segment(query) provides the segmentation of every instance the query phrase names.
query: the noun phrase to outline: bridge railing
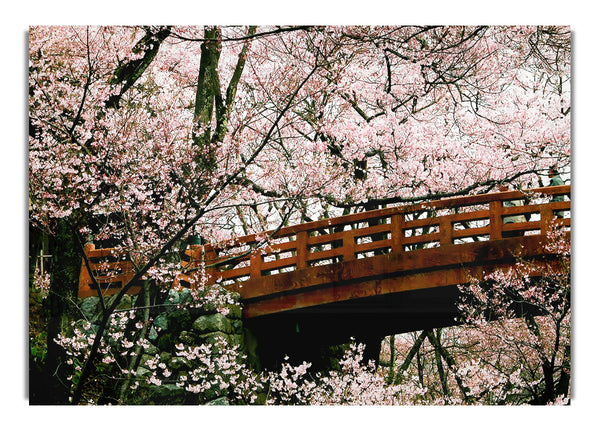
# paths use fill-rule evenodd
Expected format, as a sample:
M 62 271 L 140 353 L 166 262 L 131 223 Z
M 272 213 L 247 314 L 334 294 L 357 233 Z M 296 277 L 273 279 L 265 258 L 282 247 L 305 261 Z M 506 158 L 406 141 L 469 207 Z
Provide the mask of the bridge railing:
M 298 271 L 306 268 L 367 258 L 381 254 L 408 252 L 415 250 L 478 241 L 491 241 L 518 235 L 545 235 L 552 222 L 570 227 L 570 185 L 519 191 L 509 191 L 445 199 L 358 213 L 286 227 L 279 230 L 236 238 L 225 248 L 216 248 L 210 245 L 190 247 L 185 253 L 181 273 L 176 277 L 175 286 L 194 287 L 202 277 L 202 283 L 220 282 L 224 285 L 233 285 L 283 272 Z M 86 269 L 82 266 L 81 296 L 93 294 Z M 114 281 L 126 282 L 131 270 L 131 263 L 122 262 L 121 274 Z M 89 252 L 110 255 L 110 251 L 89 250 Z M 93 264 L 91 270 L 101 270 L 101 264 Z M 267 245 L 261 245 L 267 237 Z M 112 281 L 104 279 L 105 284 Z

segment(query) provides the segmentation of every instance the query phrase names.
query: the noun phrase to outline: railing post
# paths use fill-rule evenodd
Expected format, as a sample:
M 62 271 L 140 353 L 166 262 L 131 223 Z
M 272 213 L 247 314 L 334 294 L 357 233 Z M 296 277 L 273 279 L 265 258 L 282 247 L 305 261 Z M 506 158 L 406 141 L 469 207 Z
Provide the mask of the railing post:
M 391 229 L 392 251 L 393 253 L 402 252 L 404 243 L 404 233 L 403 229 L 404 223 L 404 213 L 399 213 L 391 215 Z
M 93 242 L 89 242 L 84 245 L 84 250 L 86 254 L 86 257 L 91 251 L 95 250 L 95 245 Z
M 496 200 L 489 203 L 490 223 L 490 240 L 502 239 L 502 223 L 503 225 L 502 216 L 502 204 L 501 200 Z
M 307 268 L 308 252 L 308 244 L 307 246 L 308 239 L 308 231 L 301 231 L 296 233 L 296 270 L 304 269 Z
M 353 230 L 344 231 L 342 239 L 343 239 L 343 261 L 345 262 L 350 261 L 355 259 L 355 243 L 354 234 Z
M 121 273 L 119 277 L 122 283 L 122 286 L 125 286 L 133 277 L 135 271 L 134 270 L 134 266 L 132 261 L 131 260 L 127 260 L 125 261 L 121 261 L 120 264 L 121 269 Z
M 85 296 L 89 296 L 93 289 L 91 288 L 92 280 L 90 275 L 85 264 L 85 258 L 82 257 L 82 264 L 80 272 L 79 285 L 79 292 L 78 294 L 80 297 Z M 95 249 L 95 245 L 93 242 L 89 242 L 84 245 L 84 251 L 85 255 L 89 258 L 89 253 Z
M 553 210 L 547 204 L 543 204 L 540 209 L 540 213 L 541 235 L 547 236 L 549 232 L 554 216 Z
M 201 251 L 202 255 L 198 257 L 200 257 L 206 266 L 206 264 L 214 263 L 217 259 L 217 255 L 216 251 L 213 246 L 209 245 L 204 245 Z M 207 279 L 207 283 L 210 285 L 216 282 L 217 276 L 217 267 L 212 267 L 206 268 L 205 266 L 205 271 Z M 192 254 L 192 259 L 194 256 Z
M 440 219 L 439 229 L 440 231 L 440 246 L 452 244 L 452 224 L 449 216 L 442 216 Z
M 250 255 L 250 279 L 256 279 L 261 277 L 261 273 L 262 255 L 258 249 L 253 251 Z
M 184 257 L 182 257 L 180 264 L 183 269 L 188 272 L 195 267 L 195 262 L 202 260 L 202 249 L 200 245 L 193 244 L 188 246 L 184 252 Z M 190 284 L 190 286 L 195 288 L 196 282 L 192 280 L 194 280 L 194 275 L 190 276 L 183 272 L 180 274 L 176 275 L 173 285 L 175 287 L 181 288 L 182 284 L 182 280 Z

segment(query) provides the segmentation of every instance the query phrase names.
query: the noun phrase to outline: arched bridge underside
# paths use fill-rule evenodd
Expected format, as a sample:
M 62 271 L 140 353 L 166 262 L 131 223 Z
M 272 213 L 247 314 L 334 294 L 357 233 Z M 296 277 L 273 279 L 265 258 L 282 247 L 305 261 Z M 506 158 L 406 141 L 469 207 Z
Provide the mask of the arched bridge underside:
M 367 356 L 376 357 L 379 351 L 379 341 L 386 335 L 456 324 L 458 291 L 457 287 L 496 269 L 509 268 L 521 257 L 536 260 L 545 265 L 555 265 L 560 259 L 547 252 L 548 233 L 552 225 L 570 226 L 570 185 L 523 191 L 513 191 L 447 199 L 365 212 L 283 228 L 278 231 L 238 238 L 226 248 L 190 246 L 174 287 L 195 287 L 200 274 L 211 283 L 220 283 L 240 293 L 244 304 L 245 326 L 258 338 L 259 354 L 264 365 L 275 364 L 284 354 L 318 363 L 321 348 L 346 342 L 350 336 L 367 343 Z M 112 255 L 109 249 L 96 250 L 87 246 L 88 264 L 94 273 L 99 286 L 109 294 L 127 283 L 133 276 L 131 262 L 112 258 L 112 262 L 102 262 Z M 80 284 L 80 297 L 97 293 L 84 261 Z

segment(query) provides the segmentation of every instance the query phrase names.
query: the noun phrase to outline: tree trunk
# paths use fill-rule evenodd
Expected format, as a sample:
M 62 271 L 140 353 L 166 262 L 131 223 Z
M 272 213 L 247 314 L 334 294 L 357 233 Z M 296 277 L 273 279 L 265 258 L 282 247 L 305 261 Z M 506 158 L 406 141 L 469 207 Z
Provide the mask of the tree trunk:
M 438 339 L 434 335 L 432 331 L 428 331 L 427 337 L 434 347 L 444 360 L 448 366 L 449 369 L 454 369 L 456 365 L 455 361 L 447 350 L 443 347 Z M 468 395 L 468 389 L 464 386 L 461 378 L 454 372 L 454 377 L 457 384 L 461 392 L 466 403 L 472 403 L 472 397 Z
M 81 258 L 79 254 L 75 236 L 69 220 L 61 219 L 57 223 L 56 234 L 50 239 L 50 253 L 52 257 L 52 267 L 50 289 L 47 299 L 47 308 L 49 315 L 47 329 L 47 356 L 45 365 L 47 382 L 45 396 L 39 400 L 41 404 L 64 404 L 68 403 L 69 383 L 67 377 L 69 369 L 65 364 L 66 358 L 64 350 L 54 340 L 59 334 L 68 329 L 73 318 L 74 311 L 71 305 L 75 303 L 78 290 L 79 273 L 81 266 Z
M 389 337 L 390 351 L 390 357 L 389 372 L 387 381 L 390 383 L 394 381 L 394 376 L 395 354 L 395 335 L 393 334 Z
M 406 371 L 415 355 L 418 354 L 419 348 L 420 350 L 421 345 L 426 337 L 426 331 L 422 331 L 421 333 L 413 345 L 411 349 L 405 358 L 396 375 L 394 382 L 396 385 L 402 381 L 404 371 Z
M 563 363 L 558 383 L 556 389 L 556 396 L 562 395 L 566 397 L 568 395 L 570 384 L 570 346 L 565 346 L 565 358 Z
M 434 351 L 436 363 L 437 368 L 440 380 L 442 392 L 445 397 L 449 397 L 450 393 L 448 387 L 447 379 L 447 375 L 444 370 L 443 366 L 442 361 L 440 350 L 437 346 L 441 346 L 440 337 L 442 331 L 438 329 L 435 334 L 433 331 L 428 331 L 428 337 L 430 340 L 435 337 L 436 341 Z
M 210 145 L 213 116 L 215 105 L 219 106 L 222 105 L 222 98 L 220 90 L 220 84 L 217 70 L 221 51 L 221 41 L 220 43 L 221 32 L 218 27 L 205 27 L 205 40 L 202 44 L 198 78 L 194 110 L 194 118 L 196 130 L 193 135 L 194 143 L 198 146 L 203 148 L 203 156 L 204 160 L 200 160 L 203 167 L 208 168 L 212 167 L 213 155 L 213 151 L 209 148 L 205 148 Z
M 140 294 L 143 298 L 143 308 L 140 319 L 143 324 L 143 326 L 137 340 L 146 338 L 150 325 L 150 281 L 146 280 Z M 129 360 L 128 371 L 136 370 L 140 363 L 142 352 L 142 346 L 138 344 L 135 349 L 135 355 Z M 127 391 L 128 391 L 132 380 L 131 373 L 129 373 L 121 385 L 120 391 L 118 396 L 120 404 L 124 404 Z

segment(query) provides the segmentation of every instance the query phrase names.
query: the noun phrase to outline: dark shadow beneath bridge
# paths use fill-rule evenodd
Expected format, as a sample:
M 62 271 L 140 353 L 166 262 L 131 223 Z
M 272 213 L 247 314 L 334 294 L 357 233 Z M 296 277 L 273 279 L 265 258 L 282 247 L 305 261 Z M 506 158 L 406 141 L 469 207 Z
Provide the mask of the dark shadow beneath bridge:
M 347 343 L 352 336 L 357 342 L 365 343 L 365 360 L 378 360 L 382 338 L 388 335 L 409 332 L 417 330 L 450 326 L 457 324 L 459 290 L 457 285 L 414 290 L 351 300 L 278 313 L 247 320 L 244 325 L 257 337 L 258 346 L 257 353 L 263 368 L 277 369 L 286 355 L 292 365 L 304 361 L 311 362 L 313 371 L 324 370 L 331 366 L 331 347 Z

